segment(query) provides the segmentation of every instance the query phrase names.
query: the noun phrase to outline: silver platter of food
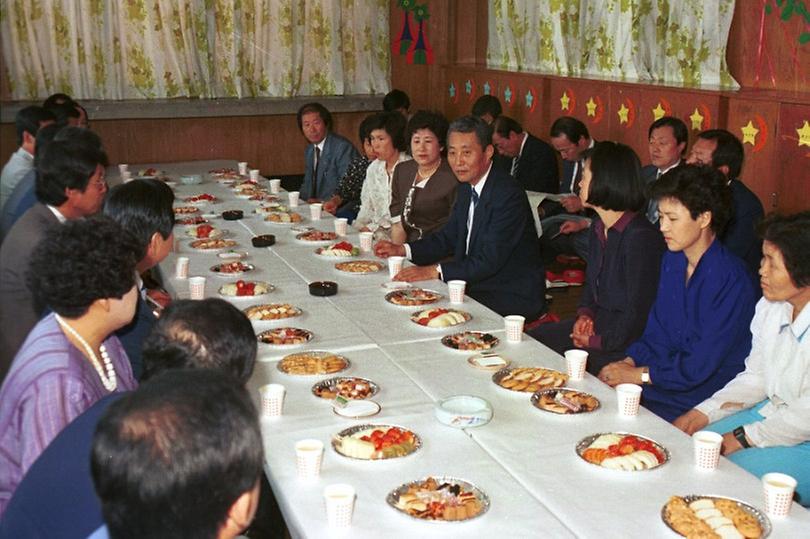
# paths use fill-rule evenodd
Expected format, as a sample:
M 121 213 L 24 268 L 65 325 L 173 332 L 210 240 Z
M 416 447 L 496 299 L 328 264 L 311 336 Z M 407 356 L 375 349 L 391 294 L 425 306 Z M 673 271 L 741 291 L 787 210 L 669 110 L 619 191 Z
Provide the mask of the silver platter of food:
M 422 479 L 403 484 L 390 492 L 386 498 L 386 502 L 395 509 L 415 519 L 437 522 L 455 522 L 471 520 L 484 514 L 490 509 L 490 499 L 484 492 L 469 481 L 446 476 L 429 476 Z M 439 501 L 439 506 L 429 506 L 432 501 Z
M 682 496 L 674 496 L 662 507 L 661 516 L 664 523 L 677 534 L 686 537 L 700 536 L 743 537 L 751 539 L 760 539 L 768 537 L 772 530 L 771 522 L 763 512 L 747 503 L 733 498 L 690 494 Z

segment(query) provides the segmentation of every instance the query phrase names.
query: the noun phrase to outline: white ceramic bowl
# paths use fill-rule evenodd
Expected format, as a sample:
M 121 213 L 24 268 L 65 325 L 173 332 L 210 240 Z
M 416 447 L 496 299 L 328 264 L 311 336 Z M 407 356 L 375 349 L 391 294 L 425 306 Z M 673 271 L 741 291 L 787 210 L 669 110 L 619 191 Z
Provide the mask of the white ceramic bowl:
M 445 425 L 457 428 L 468 428 L 481 426 L 486 424 L 492 419 L 493 411 L 491 404 L 486 400 L 482 398 L 470 395 L 457 395 L 446 398 L 436 404 L 435 411 L 435 415 L 438 420 Z

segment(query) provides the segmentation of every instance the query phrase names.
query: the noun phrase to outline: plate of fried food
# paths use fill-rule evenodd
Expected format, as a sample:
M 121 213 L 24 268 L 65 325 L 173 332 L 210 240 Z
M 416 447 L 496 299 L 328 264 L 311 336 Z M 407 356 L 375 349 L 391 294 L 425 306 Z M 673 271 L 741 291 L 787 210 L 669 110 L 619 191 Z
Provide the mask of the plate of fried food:
M 219 290 L 220 295 L 231 298 L 244 298 L 248 297 L 253 298 L 263 296 L 274 290 L 274 286 L 268 283 L 261 281 L 249 281 L 239 280 L 232 283 L 227 283 L 221 286 Z
M 722 539 L 758 539 L 768 537 L 772 529 L 770 521 L 764 512 L 742 501 L 720 496 L 686 495 L 684 496 L 674 496 L 662 507 L 661 516 L 666 525 L 681 536 L 689 538 L 710 538 L 718 537 Z
M 247 272 L 254 271 L 256 266 L 239 261 L 231 261 L 233 262 L 222 263 L 211 267 L 210 271 L 220 276 L 227 277 L 234 277 L 239 276 Z
M 431 476 L 401 485 L 388 494 L 386 501 L 390 506 L 411 517 L 422 520 L 448 522 L 469 520 L 483 515 L 490 507 L 489 497 L 481 490 L 471 483 L 465 480 L 442 476 Z
M 347 369 L 350 365 L 349 360 L 344 356 L 326 351 L 307 351 L 287 355 L 282 360 L 277 363 L 278 370 L 289 375 L 320 375 L 337 373 Z
M 540 367 L 508 367 L 500 370 L 493 374 L 492 381 L 500 387 L 511 391 L 533 393 L 542 389 L 555 388 L 564 386 L 568 380 L 568 376 L 564 373 L 551 369 Z
M 589 436 L 579 441 L 576 446 L 576 453 L 585 461 L 596 466 L 609 469 L 625 471 L 641 471 L 654 469 L 664 464 L 670 460 L 669 451 L 656 441 L 636 434 L 621 432 L 600 433 Z
M 180 216 L 185 215 L 194 214 L 199 212 L 199 208 L 192 206 L 182 206 L 178 207 L 174 207 L 173 210 L 175 216 Z
M 431 290 L 413 287 L 395 290 L 386 294 L 385 299 L 391 304 L 399 306 L 419 306 L 434 303 L 443 298 L 442 294 Z
M 175 220 L 175 225 L 193 226 L 208 223 L 208 219 L 200 215 L 194 215 L 187 217 L 179 218 Z
M 302 310 L 288 303 L 273 303 L 267 304 L 253 305 L 243 310 L 244 314 L 252 321 L 268 321 L 296 317 L 302 314 Z
M 367 274 L 379 272 L 381 270 L 385 267 L 382 263 L 376 261 L 366 260 L 358 260 L 352 261 L 342 262 L 335 264 L 335 268 L 340 271 L 347 273 L 358 274 Z
M 295 239 L 299 241 L 311 244 L 327 244 L 337 239 L 337 234 L 333 232 L 329 232 L 318 230 L 312 230 L 300 233 L 295 236 Z
M 315 396 L 325 399 L 334 400 L 338 395 L 349 400 L 361 400 L 369 398 L 376 394 L 379 390 L 379 386 L 374 382 L 365 378 L 355 377 L 335 377 L 324 380 L 313 385 L 312 392 Z
M 563 415 L 578 414 L 591 412 L 596 410 L 600 405 L 599 400 L 594 396 L 584 392 L 564 387 L 538 390 L 532 395 L 531 400 L 532 404 L 537 408 L 544 411 Z
M 410 317 L 411 321 L 421 326 L 431 328 L 437 328 L 441 329 L 451 327 L 465 323 L 472 319 L 472 316 L 467 312 L 454 309 L 442 308 L 432 308 L 412 313 Z
M 498 338 L 491 334 L 477 331 L 466 331 L 445 336 L 441 339 L 441 343 L 445 346 L 454 350 L 463 351 L 475 351 L 488 350 L 497 346 L 500 342 Z
M 349 458 L 361 460 L 380 460 L 403 457 L 411 454 L 418 450 L 422 445 L 420 437 L 410 430 L 394 425 L 379 425 L 367 424 L 350 427 L 339 432 L 332 437 L 332 447 L 339 454 Z
M 232 168 L 218 168 L 209 170 L 209 175 L 213 176 L 217 181 L 230 182 L 235 181 L 241 177 L 238 172 L 238 171 Z
M 281 327 L 260 332 L 257 336 L 258 341 L 264 344 L 281 347 L 290 347 L 299 346 L 307 343 L 313 338 L 313 334 L 309 331 L 304 329 L 291 327 Z
M 239 244 L 234 240 L 228 239 L 214 238 L 212 239 L 198 239 L 189 243 L 189 247 L 195 250 L 209 252 L 233 248 Z
M 159 176 L 165 175 L 165 172 L 153 167 L 148 168 L 139 170 L 137 176 L 139 178 L 150 179 L 155 179 Z
M 195 205 L 203 205 L 211 203 L 216 203 L 217 199 L 215 196 L 208 193 L 201 193 L 201 194 L 190 196 L 183 199 L 185 203 Z
M 301 222 L 304 220 L 300 213 L 294 212 L 272 211 L 267 213 L 264 220 L 269 223 L 280 225 L 289 225 Z

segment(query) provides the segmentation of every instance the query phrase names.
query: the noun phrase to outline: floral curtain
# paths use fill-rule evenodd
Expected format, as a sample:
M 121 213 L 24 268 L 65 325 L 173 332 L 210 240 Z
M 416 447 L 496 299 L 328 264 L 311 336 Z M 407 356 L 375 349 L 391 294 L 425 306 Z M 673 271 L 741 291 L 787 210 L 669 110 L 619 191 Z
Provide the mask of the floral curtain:
M 57 91 L 82 99 L 110 99 L 184 97 L 232 97 L 371 94 L 388 92 L 390 66 L 388 16 L 388 0 L 0 0 L 0 33 L 13 99 L 41 99 Z
M 651 81 L 691 87 L 740 87 L 729 73 L 725 58 L 727 39 L 734 11 L 735 0 L 489 0 L 489 37 L 487 58 L 489 67 L 517 71 L 529 70 L 578 77 L 610 78 L 632 81 Z

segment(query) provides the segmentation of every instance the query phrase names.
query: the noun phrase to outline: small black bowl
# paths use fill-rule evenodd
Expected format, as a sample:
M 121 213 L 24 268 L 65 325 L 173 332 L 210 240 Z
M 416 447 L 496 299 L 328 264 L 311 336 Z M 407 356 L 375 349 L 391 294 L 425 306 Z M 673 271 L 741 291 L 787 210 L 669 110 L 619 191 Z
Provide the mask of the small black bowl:
M 316 282 L 309 283 L 309 291 L 311 295 L 316 296 L 324 297 L 336 295 L 338 291 L 338 284 L 334 282 L 326 281 L 320 281 Z
M 274 245 L 276 240 L 275 236 L 271 234 L 264 234 L 252 238 L 252 245 L 257 248 L 264 247 L 268 247 Z
M 232 221 L 242 219 L 244 215 L 243 210 L 227 210 L 222 212 L 222 216 L 224 220 Z

